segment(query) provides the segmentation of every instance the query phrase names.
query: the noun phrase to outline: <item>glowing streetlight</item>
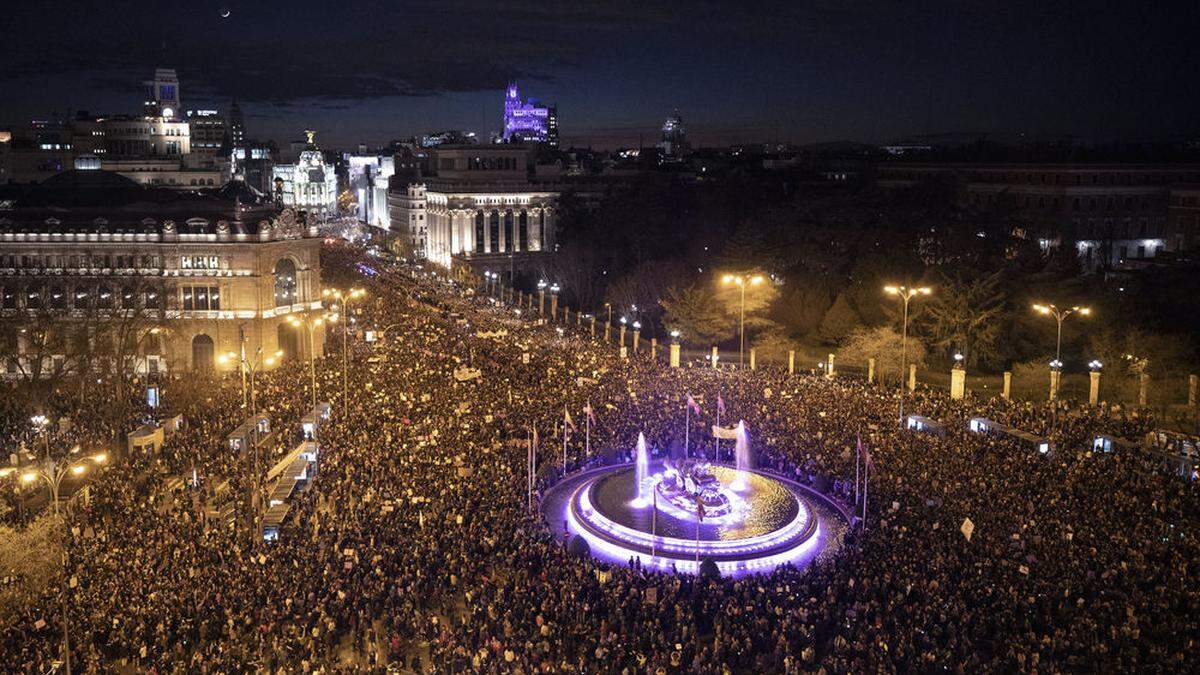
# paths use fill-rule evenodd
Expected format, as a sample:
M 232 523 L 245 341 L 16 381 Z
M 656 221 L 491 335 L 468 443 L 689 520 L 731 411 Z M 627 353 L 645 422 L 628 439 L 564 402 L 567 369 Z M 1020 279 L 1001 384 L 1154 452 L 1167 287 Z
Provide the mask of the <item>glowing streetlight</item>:
M 343 301 L 345 306 L 341 318 L 343 338 L 343 366 L 342 370 L 343 388 L 343 420 L 348 416 L 348 348 L 347 344 L 348 334 L 346 323 L 347 317 L 350 312 L 350 302 L 366 295 L 366 290 L 359 288 L 353 288 L 344 292 L 339 289 L 324 289 L 323 294 Z M 331 320 L 336 322 L 336 314 Z
M 909 303 L 914 297 L 931 295 L 932 291 L 929 287 L 921 287 L 911 288 L 904 286 L 889 285 L 884 287 L 884 292 L 890 295 L 896 296 L 901 299 L 903 306 L 902 331 L 902 357 L 899 381 L 899 417 L 902 425 L 904 416 L 903 408 L 904 398 L 904 378 L 907 365 L 907 328 Z
M 742 368 L 744 364 L 744 329 L 745 299 L 746 287 L 761 284 L 764 280 L 761 275 L 746 276 L 740 275 L 725 274 L 722 278 L 722 282 L 727 285 L 733 284 L 740 288 L 739 336 L 739 368 Z
M 1069 308 L 1060 308 L 1053 304 L 1045 303 L 1036 303 L 1032 305 L 1034 311 L 1042 315 L 1054 317 L 1057 323 L 1056 356 L 1054 360 L 1058 365 L 1054 367 L 1061 369 L 1062 365 L 1061 358 L 1061 350 L 1062 328 L 1064 320 L 1071 315 L 1077 313 L 1082 316 L 1089 316 L 1091 313 L 1091 308 L 1082 306 L 1073 306 Z

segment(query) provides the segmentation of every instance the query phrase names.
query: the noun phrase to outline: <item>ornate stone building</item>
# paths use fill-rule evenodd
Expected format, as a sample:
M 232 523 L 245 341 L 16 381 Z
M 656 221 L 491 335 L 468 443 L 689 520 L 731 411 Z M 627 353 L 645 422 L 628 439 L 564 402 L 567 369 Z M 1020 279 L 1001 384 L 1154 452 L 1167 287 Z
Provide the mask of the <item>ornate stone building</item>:
M 495 266 L 502 259 L 518 266 L 553 250 L 557 201 L 559 193 L 558 184 L 532 179 L 528 169 L 528 150 L 520 146 L 497 145 L 493 146 L 445 146 L 435 149 L 431 161 L 433 175 L 413 177 L 393 186 L 390 198 L 393 229 L 408 230 L 415 247 L 430 261 L 447 268 L 457 265 L 469 266 L 477 270 Z
M 287 322 L 288 315 L 321 310 L 320 239 L 314 219 L 256 201 L 255 194 L 232 183 L 217 196 L 192 196 L 141 187 L 122 177 L 102 171 L 64 173 L 36 187 L 0 215 L 0 354 L 5 377 L 19 377 L 72 369 L 83 344 L 89 344 L 91 352 L 119 356 L 138 372 L 237 369 L 241 358 L 218 359 L 221 354 L 244 352 L 250 368 L 268 368 L 270 356 L 281 350 L 285 358 L 309 358 L 310 342 Z M 315 332 L 312 347 L 318 357 L 323 351 L 323 333 Z M 116 342 L 107 349 L 95 349 L 99 342 Z

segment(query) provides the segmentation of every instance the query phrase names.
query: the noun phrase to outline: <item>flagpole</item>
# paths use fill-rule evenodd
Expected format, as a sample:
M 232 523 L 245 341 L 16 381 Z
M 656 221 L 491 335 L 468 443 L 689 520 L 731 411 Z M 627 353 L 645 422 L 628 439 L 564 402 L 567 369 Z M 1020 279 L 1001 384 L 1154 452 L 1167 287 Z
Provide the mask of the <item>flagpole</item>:
M 716 414 L 716 425 L 719 429 L 720 426 L 721 398 L 719 393 L 718 395 L 718 402 Z M 720 462 L 719 447 L 720 449 L 719 436 L 714 435 L 714 437 L 716 448 L 716 453 L 714 461 Z
M 652 523 L 651 559 L 653 560 L 656 554 L 656 533 L 657 511 L 657 490 L 654 488 L 652 495 L 653 500 Z
M 690 404 L 685 403 L 685 459 L 690 457 L 690 445 L 689 441 L 690 419 Z
M 697 494 L 697 517 L 695 533 L 695 554 L 696 572 L 699 576 L 699 555 L 700 551 L 699 547 L 700 535 L 700 526 L 702 518 L 702 514 L 703 506 L 701 501 L 701 497 Z
M 527 427 L 527 464 L 526 468 L 527 476 L 527 510 L 532 509 L 532 459 L 533 449 L 531 433 Z
M 857 503 L 860 495 L 860 490 L 859 483 L 860 485 L 859 465 L 861 450 L 861 443 L 856 445 L 855 456 L 855 490 L 854 495 L 855 503 Z
M 589 461 L 590 459 L 590 426 L 591 412 L 590 401 L 588 404 L 588 409 L 585 421 L 585 436 L 586 456 Z
M 866 527 L 867 503 L 867 497 L 868 495 L 867 490 L 869 470 L 870 466 L 864 463 L 863 472 L 863 492 L 862 515 L 863 529 L 865 533 Z
M 563 446 L 563 472 L 565 476 L 567 467 L 567 427 L 566 420 L 564 419 L 562 432 Z

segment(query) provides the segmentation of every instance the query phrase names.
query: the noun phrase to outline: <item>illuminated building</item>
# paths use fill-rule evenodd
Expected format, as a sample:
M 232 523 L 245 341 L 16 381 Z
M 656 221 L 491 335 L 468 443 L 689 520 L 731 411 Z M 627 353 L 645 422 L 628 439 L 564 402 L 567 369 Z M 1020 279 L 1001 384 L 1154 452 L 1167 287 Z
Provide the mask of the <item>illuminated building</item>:
M 278 205 L 288 206 L 312 213 L 320 219 L 332 215 L 336 209 L 337 188 L 335 170 L 333 165 L 326 162 L 323 154 L 316 145 L 314 139 L 314 132 L 308 131 L 305 147 L 294 164 L 276 164 L 273 169 L 273 192 Z
M 686 129 L 677 109 L 673 115 L 666 120 L 662 127 L 662 136 L 658 146 L 665 159 L 674 160 L 683 158 L 691 150 L 687 138 Z
M 180 93 L 178 77 L 173 69 L 159 68 L 155 70 L 154 80 L 142 82 L 147 89 L 147 97 L 144 102 L 145 116 L 150 117 L 161 117 L 168 120 L 177 119 L 182 111 L 180 105 Z
M 0 324 L 12 330 L 0 331 L 0 365 L 6 378 L 44 376 L 76 367 L 68 336 L 86 335 L 94 342 L 119 333 L 137 340 L 130 367 L 142 372 L 237 369 L 237 360 L 221 364 L 216 355 L 245 349 L 248 359 L 282 350 L 287 358 L 307 358 L 309 345 L 286 320 L 293 313 L 321 310 L 320 240 L 315 221 L 301 221 L 293 209 L 279 209 L 236 182 L 205 196 L 143 187 L 119 175 L 104 171 L 67 171 L 33 188 L 0 217 Z M 34 325 L 49 332 L 20 330 Z M 323 339 L 313 346 L 320 356 Z M 40 343 L 33 335 L 50 335 Z
M 390 229 L 390 219 L 387 201 L 389 180 L 394 173 L 394 157 L 371 154 L 352 154 L 346 153 L 344 157 L 347 173 L 347 187 L 354 194 L 356 202 L 356 215 L 360 221 L 379 228 Z
M 191 152 L 199 155 L 216 156 L 229 146 L 231 139 L 227 119 L 215 110 L 189 110 L 186 114 L 189 127 Z
M 418 167 L 399 163 L 389 196 L 392 230 L 409 234 L 411 244 L 418 255 L 444 267 L 463 265 L 479 269 L 489 266 L 517 266 L 553 249 L 558 184 L 531 179 L 528 169 L 529 155 L 525 147 L 504 145 L 445 146 L 434 149 L 430 164 L 430 175 L 424 175 Z
M 534 142 L 550 142 L 553 128 L 553 143 L 557 144 L 558 123 L 556 107 L 541 106 L 535 99 L 522 100 L 515 82 L 507 86 L 505 99 L 502 137 L 505 142 L 523 141 Z

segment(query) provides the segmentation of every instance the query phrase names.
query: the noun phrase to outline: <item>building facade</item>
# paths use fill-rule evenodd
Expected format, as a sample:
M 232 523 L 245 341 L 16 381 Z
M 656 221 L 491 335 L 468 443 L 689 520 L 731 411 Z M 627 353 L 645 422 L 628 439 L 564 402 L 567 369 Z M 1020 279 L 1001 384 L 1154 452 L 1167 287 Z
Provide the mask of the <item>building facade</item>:
M 447 268 L 459 264 L 481 269 L 502 260 L 533 257 L 553 250 L 559 189 L 556 183 L 533 180 L 528 170 L 529 152 L 520 146 L 493 145 L 489 146 L 443 146 L 434 150 L 431 160 L 431 174 L 396 182 L 389 195 L 393 230 L 407 233 L 418 256 Z
M 948 180 L 960 183 L 963 206 L 982 210 L 1005 204 L 1029 224 L 1025 229 L 1047 249 L 1058 246 L 1067 234 L 1073 240 L 1085 271 L 1132 267 L 1167 252 L 1184 251 L 1200 243 L 1195 222 L 1169 208 L 1177 196 L 1186 202 L 1186 185 L 1200 182 L 1200 165 L 1176 164 L 1016 164 L 888 163 L 878 166 L 878 182 L 881 187 L 910 187 L 924 181 Z
M 74 369 L 80 336 L 88 343 L 124 341 L 127 366 L 141 372 L 207 371 L 238 368 L 243 349 L 252 368 L 269 367 L 265 358 L 281 350 L 288 359 L 322 354 L 323 336 L 318 328 L 311 343 L 286 321 L 293 314 L 321 311 L 320 241 L 315 222 L 302 220 L 295 211 L 266 204 L 190 199 L 174 200 L 105 172 L 76 172 L 86 174 L 69 186 L 84 195 L 62 200 L 51 198 L 61 186 L 50 180 L 32 204 L 0 212 L 0 306 L 3 372 L 7 378 Z M 126 205 L 88 206 L 89 202 L 111 202 L 113 193 L 130 198 Z M 46 208 L 41 204 L 62 201 L 75 206 Z
M 507 142 L 521 141 L 547 143 L 551 141 L 557 146 L 558 139 L 557 106 L 543 106 L 533 99 L 523 100 L 515 83 L 510 83 L 506 89 L 502 133 L 503 140 Z
M 272 173 L 273 191 L 276 201 L 280 206 L 291 207 L 308 212 L 319 218 L 331 217 L 336 211 L 337 181 L 334 165 L 326 162 L 323 154 L 315 144 L 313 132 L 307 132 L 307 144 L 295 163 L 274 165 Z

